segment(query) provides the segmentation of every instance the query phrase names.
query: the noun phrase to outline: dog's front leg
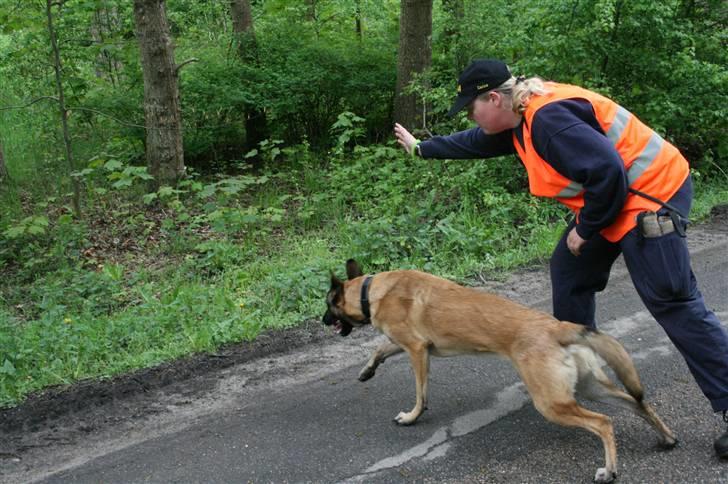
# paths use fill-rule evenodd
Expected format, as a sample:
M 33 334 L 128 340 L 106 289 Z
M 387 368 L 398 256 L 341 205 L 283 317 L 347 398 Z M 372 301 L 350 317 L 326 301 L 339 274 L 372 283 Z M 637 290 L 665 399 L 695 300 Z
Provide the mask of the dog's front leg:
M 378 366 L 382 363 L 389 357 L 404 351 L 400 346 L 390 341 L 387 341 L 379 346 L 372 355 L 370 359 L 362 370 L 360 371 L 358 379 L 363 382 L 373 377 Z
M 422 413 L 426 407 L 427 385 L 429 366 L 429 352 L 426 345 L 423 344 L 413 348 L 406 348 L 411 360 L 411 364 L 415 375 L 416 393 L 416 403 L 414 408 L 409 412 L 400 412 L 394 419 L 399 425 L 408 425 L 413 424 Z

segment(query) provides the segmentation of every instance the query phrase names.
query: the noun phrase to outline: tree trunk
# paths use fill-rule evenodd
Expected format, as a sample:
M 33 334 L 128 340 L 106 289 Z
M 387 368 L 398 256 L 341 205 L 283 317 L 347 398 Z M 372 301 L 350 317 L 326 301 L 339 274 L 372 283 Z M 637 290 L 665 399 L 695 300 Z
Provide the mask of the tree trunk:
M 0 139 L 0 184 L 2 184 L 8 180 L 9 180 L 9 176 L 5 162 L 4 153 L 4 149 L 2 139 Z
M 231 14 L 234 33 L 238 42 L 238 51 L 242 62 L 257 65 L 258 61 L 258 52 L 251 7 L 249 0 L 231 0 Z M 266 139 L 268 135 L 266 112 L 259 106 L 247 105 L 244 110 L 246 137 L 246 149 L 249 151 L 257 148 L 260 142 Z M 259 157 L 253 160 L 259 162 Z
M 316 4 L 316 0 L 305 0 L 306 10 L 306 20 L 313 22 L 317 20 Z
M 454 72 L 458 75 L 463 71 L 469 62 L 467 56 L 467 52 L 460 36 L 460 26 L 464 23 L 465 11 L 464 0 L 442 0 L 443 9 L 448 15 L 443 33 L 444 41 L 446 48 L 454 62 Z
M 256 49 L 256 41 L 254 31 L 254 25 L 251 5 L 249 0 L 231 0 L 231 14 L 233 26 L 233 31 L 239 39 L 243 38 L 247 36 L 246 40 L 252 44 L 252 49 Z M 251 60 L 256 56 L 250 56 L 251 52 L 247 52 L 243 49 L 248 46 L 246 46 L 241 42 L 238 46 L 242 58 L 246 59 L 248 55 Z
M 317 0 L 305 0 L 306 12 L 305 19 L 312 24 L 316 38 L 320 37 L 319 13 L 317 10 Z
M 423 105 L 416 94 L 404 94 L 405 89 L 413 79 L 413 74 L 420 74 L 430 67 L 431 63 L 432 9 L 433 0 L 402 0 L 401 4 L 399 45 L 396 88 L 394 106 L 394 120 L 411 130 L 423 125 Z
M 361 0 L 356 0 L 355 5 L 355 30 L 357 39 L 360 41 L 362 40 L 362 23 L 361 18 L 362 20 L 361 9 Z
M 61 75 L 62 68 L 59 49 L 53 22 L 52 8 L 53 0 L 47 0 L 46 5 L 47 25 L 53 53 L 56 88 L 58 96 L 58 103 L 61 120 L 66 161 L 67 161 L 72 182 L 73 192 L 72 204 L 74 215 L 79 218 L 81 214 L 80 203 L 80 185 L 77 177 L 73 176 L 75 168 L 72 151 L 71 139 L 68 124 L 68 110 L 66 109 L 64 92 Z
M 614 44 L 617 37 L 617 33 L 620 26 L 620 19 L 622 11 L 623 2 L 618 0 L 615 5 L 615 8 L 613 20 L 613 25 L 608 46 L 610 50 L 614 48 Z M 599 86 L 602 87 L 607 85 L 608 71 L 610 60 L 609 52 L 604 54 L 602 61 Z
M 169 31 L 164 0 L 134 0 L 134 14 L 136 33 L 140 49 L 144 83 L 144 98 L 146 133 L 146 155 L 148 168 L 155 181 L 154 189 L 166 184 L 174 185 L 183 174 L 185 169 L 183 155 L 180 103 L 178 85 L 178 67 L 174 61 L 174 51 Z
M 120 30 L 121 25 L 117 7 L 113 5 L 99 6 L 95 11 L 91 21 L 90 33 L 94 42 L 105 47 L 107 40 Z M 102 48 L 97 56 L 96 65 L 96 73 L 97 77 L 106 79 L 111 83 L 113 87 L 117 87 L 119 80 L 119 73 L 122 67 L 121 63 L 115 54 L 108 49 Z

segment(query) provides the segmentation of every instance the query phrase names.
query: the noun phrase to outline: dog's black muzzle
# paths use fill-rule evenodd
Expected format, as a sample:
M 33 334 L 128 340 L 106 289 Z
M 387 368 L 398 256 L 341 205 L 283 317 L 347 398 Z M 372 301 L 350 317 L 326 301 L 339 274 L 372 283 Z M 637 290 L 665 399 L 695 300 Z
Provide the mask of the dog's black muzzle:
M 347 322 L 340 320 L 333 315 L 330 310 L 327 310 L 322 319 L 323 323 L 328 326 L 334 326 L 336 332 L 342 336 L 347 336 L 352 332 L 353 326 Z

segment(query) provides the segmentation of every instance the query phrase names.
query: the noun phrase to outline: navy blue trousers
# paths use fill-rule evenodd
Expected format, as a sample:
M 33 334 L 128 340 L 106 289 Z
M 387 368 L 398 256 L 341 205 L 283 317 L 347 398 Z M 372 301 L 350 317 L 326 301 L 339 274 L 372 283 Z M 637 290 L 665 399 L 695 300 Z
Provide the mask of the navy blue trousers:
M 622 254 L 634 285 L 645 306 L 665 331 L 684 358 L 697 383 L 710 402 L 714 411 L 728 410 L 728 336 L 713 312 L 707 309 L 691 268 L 686 240 L 676 232 L 656 238 L 642 238 L 636 227 L 615 244 L 598 235 L 592 237 L 583 247 L 578 257 L 571 254 L 566 245 L 566 237 L 575 223 L 571 223 L 555 248 L 550 263 L 554 316 L 558 319 L 595 327 L 595 294 L 606 287 L 612 265 L 618 256 Z M 669 202 L 687 217 L 692 201 L 692 184 L 690 177 Z

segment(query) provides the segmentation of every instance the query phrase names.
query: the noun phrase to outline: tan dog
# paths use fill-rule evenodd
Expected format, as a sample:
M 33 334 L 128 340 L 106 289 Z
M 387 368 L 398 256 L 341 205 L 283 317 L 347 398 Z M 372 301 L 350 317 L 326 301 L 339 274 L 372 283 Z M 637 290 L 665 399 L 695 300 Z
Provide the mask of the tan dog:
M 606 464 L 596 472 L 595 482 L 610 482 L 616 477 L 617 467 L 616 446 L 610 417 L 582 408 L 574 398 L 575 391 L 587 398 L 627 408 L 650 423 L 657 432 L 661 446 L 672 447 L 677 443 L 676 437 L 643 398 L 643 390 L 632 360 L 619 342 L 610 336 L 580 325 L 559 321 L 547 314 L 526 307 L 497 296 L 465 287 L 429 274 L 411 270 L 386 272 L 364 277 L 357 263 L 351 259 L 347 263 L 348 281 L 342 282 L 332 274 L 331 288 L 327 296 L 327 311 L 323 318 L 325 324 L 334 326 L 345 337 L 354 328 L 370 323 L 391 340 L 377 348 L 359 376 L 361 382 L 371 378 L 378 366 L 388 357 L 404 351 L 409 355 L 416 379 L 416 404 L 410 412 L 401 412 L 394 418 L 398 424 L 413 424 L 426 407 L 429 356 L 448 356 L 478 353 L 496 353 L 510 358 L 529 391 L 536 409 L 548 420 L 562 425 L 581 427 L 599 436 L 604 444 Z M 628 393 L 619 390 L 602 370 L 596 355 L 604 359 L 624 385 Z

